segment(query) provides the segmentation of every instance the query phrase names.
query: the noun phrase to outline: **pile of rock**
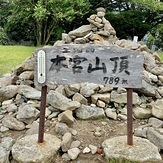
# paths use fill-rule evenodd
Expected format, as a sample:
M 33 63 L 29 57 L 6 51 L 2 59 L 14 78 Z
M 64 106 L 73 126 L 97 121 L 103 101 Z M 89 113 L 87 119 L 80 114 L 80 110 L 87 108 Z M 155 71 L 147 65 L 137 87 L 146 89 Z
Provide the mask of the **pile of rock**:
M 77 133 L 68 127 L 72 125 L 76 119 L 84 119 L 82 120 L 105 118 L 117 120 L 126 120 L 127 116 L 126 105 L 127 101 L 126 97 L 127 93 L 125 88 L 113 88 L 91 83 L 79 83 L 68 85 L 56 85 L 52 83 L 48 85 L 47 103 L 46 112 L 46 120 L 53 121 L 57 119 L 56 130 L 62 137 L 61 147 L 62 151 L 66 153 L 65 157 L 68 159 L 75 159 L 80 152 L 79 145 L 80 144 L 76 139 L 76 142 L 72 142 L 72 136 Z M 134 42 L 126 40 L 118 40 L 114 29 L 104 17 L 105 13 L 105 9 L 99 8 L 97 15 L 91 15 L 88 19 L 90 25 L 83 26 L 75 30 L 63 35 L 62 41 L 58 41 L 55 45 L 61 45 L 67 43 L 75 44 L 76 43 L 91 43 L 103 45 L 109 45 L 114 42 L 114 46 L 141 51 L 144 57 L 144 66 L 142 88 L 140 89 L 135 89 L 133 95 L 133 116 L 136 118 L 145 119 L 153 117 L 163 120 L 163 65 L 157 53 L 156 52 L 152 53 L 148 48 L 148 47 L 141 42 Z M 35 65 L 34 57 L 30 57 L 14 70 L 12 74 L 4 76 L 0 78 L 0 134 L 3 138 L 3 133 L 9 130 L 14 130 L 21 131 L 28 128 L 27 135 L 39 132 L 38 131 L 38 123 L 41 92 L 34 87 L 34 63 Z M 4 142 L 9 143 L 8 146 L 4 147 L 3 140 L 0 146 L 0 162 L 4 163 L 4 160 L 9 160 L 9 152 L 15 142 L 9 138 L 4 140 Z M 154 133 L 153 129 L 150 128 L 146 129 L 142 128 L 141 132 L 134 133 L 152 140 L 153 138 L 150 139 L 149 133 Z M 97 149 L 97 147 L 90 146 L 85 148 L 84 152 L 90 152 L 94 153 Z M 162 124 L 161 128 L 155 136 L 161 133 L 158 146 L 162 149 L 160 145 L 163 140 L 162 135 Z M 95 132 L 95 136 L 100 136 L 100 132 L 98 128 Z M 17 160 L 16 155 L 17 154 L 13 154 Z
M 114 44 L 117 39 L 115 30 L 112 26 L 109 21 L 105 19 L 105 9 L 100 7 L 101 8 L 97 8 L 97 14 L 94 14 L 92 15 L 88 18 L 86 19 L 88 20 L 90 24 L 88 25 L 83 25 L 80 27 L 74 30 L 69 32 L 68 34 L 64 33 L 62 35 L 62 39 L 63 43 L 69 43 L 73 42 L 76 44 L 81 44 L 90 43 L 97 44 L 101 42 L 102 41 L 110 41 L 108 42 Z M 59 42 L 55 43 L 58 44 L 58 43 Z

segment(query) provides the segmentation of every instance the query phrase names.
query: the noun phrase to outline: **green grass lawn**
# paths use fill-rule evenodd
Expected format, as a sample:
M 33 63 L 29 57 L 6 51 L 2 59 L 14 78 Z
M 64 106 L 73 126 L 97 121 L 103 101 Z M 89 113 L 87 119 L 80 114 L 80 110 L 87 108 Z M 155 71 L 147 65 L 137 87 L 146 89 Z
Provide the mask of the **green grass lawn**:
M 6 73 L 10 73 L 12 69 L 16 67 L 18 65 L 22 63 L 27 57 L 32 56 L 33 51 L 38 48 L 34 47 L 20 46 L 1 46 L 0 44 L 0 76 L 1 76 Z

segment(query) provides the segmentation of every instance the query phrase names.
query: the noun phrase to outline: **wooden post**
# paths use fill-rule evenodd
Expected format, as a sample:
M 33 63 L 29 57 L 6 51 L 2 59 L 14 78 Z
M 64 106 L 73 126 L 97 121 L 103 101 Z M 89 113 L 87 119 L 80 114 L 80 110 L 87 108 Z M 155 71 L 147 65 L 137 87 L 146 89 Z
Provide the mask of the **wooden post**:
M 131 88 L 127 88 L 127 145 L 133 145 L 133 125 L 132 110 L 132 99 L 133 89 Z
M 44 130 L 45 120 L 45 116 L 46 102 L 47 90 L 47 86 L 43 86 L 41 92 L 41 98 L 40 111 L 40 115 L 39 128 L 38 139 L 38 143 L 42 143 L 44 139 Z

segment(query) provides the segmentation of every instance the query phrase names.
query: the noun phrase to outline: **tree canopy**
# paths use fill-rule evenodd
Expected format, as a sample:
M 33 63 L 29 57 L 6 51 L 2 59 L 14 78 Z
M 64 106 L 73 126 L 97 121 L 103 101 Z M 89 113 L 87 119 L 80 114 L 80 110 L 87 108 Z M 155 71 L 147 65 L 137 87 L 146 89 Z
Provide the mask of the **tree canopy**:
M 25 38 L 31 37 L 36 39 L 36 43 L 38 46 L 41 45 L 47 44 L 55 28 L 58 26 L 59 22 L 66 21 L 72 21 L 77 17 L 82 17 L 85 10 L 88 11 L 88 7 L 89 7 L 87 0 L 79 0 L 81 1 L 75 0 L 74 1 L 68 0 L 47 0 L 49 1 L 41 0 L 28 0 L 24 1 L 20 0 L 15 0 L 14 5 L 12 9 L 12 13 L 8 19 L 7 22 L 6 28 L 8 32 L 12 33 L 12 37 L 14 37 L 14 39 L 21 39 L 20 36 L 25 36 Z M 15 37 L 12 32 L 13 30 L 15 33 Z M 15 38 L 18 36 L 20 38 Z
M 162 29 L 163 19 L 163 4 L 162 0 L 158 1 L 159 0 L 79 0 L 47 0 L 28 0 L 24 1 L 20 0 L 0 0 L 0 26 L 3 30 L 9 36 L 11 40 L 18 42 L 21 40 L 29 40 L 33 42 L 38 46 L 40 45 L 44 45 L 61 38 L 61 32 L 68 32 L 78 27 L 82 24 L 88 23 L 86 19 L 89 16 L 93 13 L 96 13 L 96 8 L 100 7 L 104 7 L 107 11 L 105 16 L 111 23 L 117 32 L 118 38 L 131 38 L 135 35 L 139 36 L 140 40 L 148 31 L 152 33 L 156 32 L 156 29 Z M 162 35 L 162 32 L 159 32 L 159 35 Z M 163 37 L 159 37 L 160 39 Z

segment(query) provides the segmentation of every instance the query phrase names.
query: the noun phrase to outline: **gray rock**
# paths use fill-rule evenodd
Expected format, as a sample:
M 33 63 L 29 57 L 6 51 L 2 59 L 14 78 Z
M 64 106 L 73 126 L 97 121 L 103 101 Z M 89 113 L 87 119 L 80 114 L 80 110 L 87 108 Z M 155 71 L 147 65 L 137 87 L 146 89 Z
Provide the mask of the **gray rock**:
M 127 44 L 123 47 L 125 48 L 133 50 L 137 50 L 140 46 L 141 45 L 137 42 L 134 42 L 130 41 L 132 42 L 127 42 Z
M 50 116 L 48 115 L 51 115 L 52 112 L 50 111 L 48 107 L 46 107 L 45 110 L 45 116 L 46 118 Z
M 118 119 L 123 120 L 127 120 L 127 116 L 122 114 L 118 114 L 117 117 Z
M 6 109 L 10 106 L 9 105 L 13 104 L 13 100 L 11 99 L 9 100 L 3 101 L 2 104 L 2 109 Z
M 28 135 L 22 138 L 17 140 L 15 144 L 14 144 L 12 148 L 12 152 L 13 160 L 20 163 L 32 163 L 30 162 L 37 163 L 48 163 L 53 162 L 55 158 L 60 147 L 61 140 L 57 138 L 57 137 L 53 135 L 47 134 L 44 135 L 44 142 L 42 143 L 38 143 L 38 135 L 36 134 L 32 135 Z
M 70 38 L 68 34 L 64 33 L 62 33 L 62 41 L 65 43 L 71 43 L 72 39 Z
M 2 140 L 0 144 L 0 163 L 10 163 L 9 159 L 10 151 L 12 147 L 12 146 L 14 143 L 15 142 L 14 139 L 13 139 L 9 137 L 5 137 L 3 138 L 2 139 Z
M 20 121 L 25 122 L 23 123 L 29 124 L 33 123 L 38 117 L 40 112 L 34 107 L 28 104 L 25 104 L 21 105 L 18 109 L 18 110 L 16 118 Z
M 155 132 L 154 128 L 150 127 L 148 127 L 147 132 L 147 139 L 155 145 L 160 149 L 163 149 L 163 135 L 162 135 L 156 131 Z
M 113 87 L 107 86 L 103 87 L 99 90 L 99 93 L 103 94 L 104 93 L 108 93 L 112 91 L 113 89 Z
M 47 119 L 50 120 L 57 117 L 58 116 L 60 112 L 54 112 L 48 116 Z
M 89 18 L 86 19 L 92 24 L 98 28 L 103 28 L 105 26 L 101 23 L 99 23 Z
M 81 142 L 78 140 L 74 141 L 73 141 L 70 146 L 70 150 L 72 148 L 78 148 L 80 146 Z
M 34 88 L 26 85 L 22 85 L 18 86 L 18 92 L 19 94 L 24 96 L 29 99 L 35 99 L 39 100 L 41 96 L 41 92 Z
M 100 100 L 98 100 L 96 104 L 98 107 L 104 108 L 106 106 L 105 102 L 104 102 Z
M 92 83 L 83 83 L 83 85 L 81 85 L 80 94 L 81 94 L 85 97 L 89 97 L 95 93 L 95 91 L 99 89 L 99 85 Z
M 158 75 L 163 75 L 163 68 L 158 66 L 155 66 L 154 68 L 150 70 L 153 74 Z
M 15 70 L 14 69 L 14 73 L 18 75 L 22 73 L 24 71 L 33 71 L 34 70 L 34 66 L 35 62 L 34 61 L 34 57 L 28 57 L 21 65 L 17 66 Z
M 81 119 L 98 119 L 100 117 L 105 117 L 104 111 L 103 109 L 98 107 L 94 107 L 83 105 L 81 105 L 81 107 L 75 110 L 76 114 L 77 117 Z
M 72 141 L 72 134 L 68 132 L 69 133 L 65 133 L 62 138 L 61 147 L 61 148 L 63 152 L 67 152 L 71 145 Z
M 87 41 L 87 39 L 83 37 L 81 38 L 76 38 L 74 41 L 75 44 L 85 44 Z
M 135 106 L 133 109 L 133 114 L 135 118 L 142 119 L 147 119 L 151 117 L 152 117 L 152 109 L 139 107 L 140 106 Z
M 68 32 L 69 36 L 73 38 L 74 36 L 77 37 L 82 37 L 86 35 L 91 32 L 91 26 L 89 25 L 82 25 L 82 26 L 74 30 L 69 32 L 69 34 Z
M 144 70 L 143 72 L 143 76 L 144 78 L 147 82 L 153 84 L 151 83 L 155 83 L 158 82 L 158 78 L 157 75 L 153 75 L 153 74 L 149 72 Z
M 107 116 L 107 117 L 112 119 L 117 120 L 117 113 L 110 108 L 107 108 L 105 111 L 105 112 Z
M 59 85 L 55 90 L 57 92 L 61 94 L 66 97 L 65 87 L 63 85 Z
M 141 45 L 140 48 L 141 53 L 143 51 L 144 51 L 148 53 L 150 53 L 150 49 L 146 46 L 148 45 Z
M 163 103 L 163 99 L 157 99 L 156 101 L 152 103 L 152 115 L 160 119 L 163 119 L 163 107 L 162 109 Z
M 144 51 L 142 53 L 144 56 L 144 64 L 146 68 L 147 71 L 151 72 L 151 71 L 156 65 L 155 59 L 152 57 L 152 55 Z
M 126 91 L 126 89 L 124 88 L 118 87 L 117 89 L 117 93 L 125 93 Z
M 63 135 L 68 132 L 71 133 L 71 129 L 67 126 L 67 124 L 61 122 L 57 122 L 56 126 L 55 127 L 55 131 L 61 135 Z
M 65 124 L 70 125 L 74 123 L 74 118 L 72 114 L 73 114 L 72 111 L 68 110 L 67 110 L 62 113 L 58 115 L 58 121 L 60 122 L 67 123 Z
M 19 75 L 19 78 L 25 80 L 33 80 L 34 78 L 34 72 L 32 71 L 25 71 Z
M 20 131 L 25 129 L 25 124 L 24 123 L 19 121 L 11 115 L 9 115 L 5 116 L 2 120 L 2 124 L 6 127 L 13 130 L 17 130 Z
M 83 150 L 83 152 L 84 154 L 92 152 L 90 151 L 92 150 L 88 147 L 85 147 Z
M 162 128 L 163 126 L 163 121 L 158 119 L 154 117 L 151 117 L 150 119 L 149 117 L 148 124 L 151 124 L 153 126 L 151 127 L 158 128 Z
M 79 92 L 80 90 L 80 83 L 76 83 L 78 84 L 70 84 L 69 87 L 72 91 Z
M 106 159 L 109 159 L 110 157 L 117 158 L 125 158 L 133 161 L 146 161 L 148 162 L 153 161 L 157 161 L 162 160 L 157 147 L 149 141 L 149 140 L 138 137 L 133 137 L 133 146 L 129 145 L 127 145 L 127 141 L 126 143 L 127 137 L 125 136 L 118 136 L 120 137 L 115 137 L 105 140 L 102 144 L 102 145 Z
M 144 127 L 139 127 L 134 130 L 134 135 L 139 137 L 146 138 L 147 138 L 147 127 L 142 128 Z
M 8 85 L 12 85 L 12 83 L 13 77 L 10 75 L 6 75 L 8 76 L 4 76 L 0 78 L 0 88 L 4 87 Z
M 71 160 L 67 153 L 65 153 L 62 155 L 62 159 L 68 161 L 70 161 Z
M 99 137 L 103 136 L 102 135 L 102 133 L 98 131 L 96 131 L 95 133 L 94 131 L 94 136 Z
M 78 93 L 77 93 L 72 97 L 73 101 L 77 101 L 81 103 L 79 104 L 83 104 L 87 105 L 88 103 L 88 101 L 85 97 Z
M 163 86 L 157 88 L 157 92 L 163 97 Z
M 108 104 L 110 101 L 110 93 L 105 93 L 103 94 L 95 94 L 91 96 L 92 103 L 96 104 L 98 99 L 99 100 L 100 100 Z
M 47 99 L 47 103 L 51 104 L 52 106 L 58 109 L 63 111 L 68 110 L 74 110 L 79 107 L 80 107 L 80 103 L 76 101 L 72 101 L 72 100 L 67 98 L 61 94 L 55 91 L 53 91 L 51 90 L 48 94 Z
M 6 126 L 1 126 L 0 131 L 0 132 L 5 133 L 3 132 L 9 131 L 9 128 L 5 127 Z
M 0 89 L 0 102 L 2 102 L 6 100 L 8 100 L 12 98 L 17 94 L 18 88 L 16 85 L 7 85 L 9 86 L 5 86 L 1 88 Z
M 10 104 L 7 109 L 8 112 L 16 112 L 17 110 L 17 106 L 14 104 Z
M 112 91 L 111 94 L 111 101 L 114 102 L 122 104 L 122 103 L 126 104 L 127 102 L 127 93 L 122 93 L 120 94 L 115 91 Z M 140 99 L 137 93 L 133 92 L 133 103 L 134 105 L 139 104 L 140 104 Z
M 67 97 L 71 97 L 77 92 L 75 91 L 71 90 L 69 86 L 67 85 L 66 84 L 64 88 L 65 90 L 66 95 Z
M 78 156 L 80 153 L 80 149 L 78 148 L 71 148 L 73 149 L 69 149 L 68 152 L 68 156 L 73 160 L 75 160 Z
M 26 131 L 26 135 L 29 135 L 38 134 L 39 127 L 39 123 L 36 121 L 34 121 L 30 126 L 30 128 Z
M 48 109 L 52 112 L 59 112 L 59 109 L 56 108 L 52 106 L 49 106 Z
M 97 146 L 91 145 L 90 143 L 89 148 L 91 149 L 91 153 L 94 154 L 97 152 Z
M 162 82 L 163 82 L 163 75 L 158 75 L 158 79 Z
M 122 40 L 118 40 L 116 41 L 116 45 L 117 45 L 124 48 L 124 47 L 130 43 L 130 41 L 129 40 L 121 39 Z
M 142 88 L 134 89 L 136 90 L 143 94 L 147 96 L 155 96 L 156 87 L 152 85 L 143 79 L 142 82 Z

